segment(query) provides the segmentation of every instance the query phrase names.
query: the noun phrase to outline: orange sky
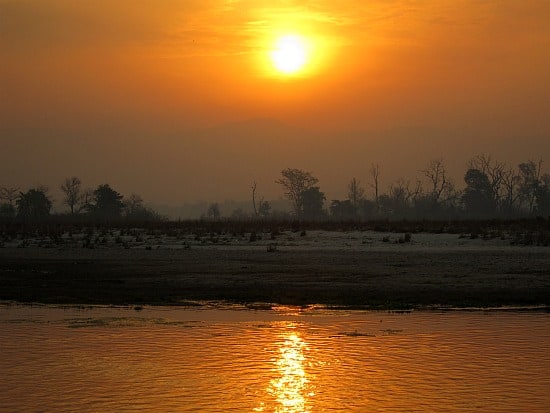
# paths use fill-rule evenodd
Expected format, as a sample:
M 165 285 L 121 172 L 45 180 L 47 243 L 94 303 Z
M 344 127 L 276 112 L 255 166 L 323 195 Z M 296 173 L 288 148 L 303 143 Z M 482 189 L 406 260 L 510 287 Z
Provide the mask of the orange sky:
M 267 198 L 283 195 L 274 182 L 282 168 L 295 167 L 313 171 L 329 199 L 344 197 L 346 184 L 354 175 L 366 183 L 370 164 L 380 163 L 385 186 L 401 176 L 412 179 L 429 159 L 443 157 L 459 184 L 468 158 L 484 151 L 512 164 L 540 156 L 550 163 L 550 2 L 543 0 L 320 1 L 122 0 L 0 0 L 0 185 L 49 185 L 54 195 L 64 177 L 77 174 L 89 187 L 107 182 L 123 193 L 137 192 L 147 200 L 172 203 L 197 200 L 247 199 L 251 182 L 256 180 Z M 278 35 L 296 33 L 312 42 L 311 59 L 304 71 L 293 78 L 280 75 L 272 68 L 268 56 Z

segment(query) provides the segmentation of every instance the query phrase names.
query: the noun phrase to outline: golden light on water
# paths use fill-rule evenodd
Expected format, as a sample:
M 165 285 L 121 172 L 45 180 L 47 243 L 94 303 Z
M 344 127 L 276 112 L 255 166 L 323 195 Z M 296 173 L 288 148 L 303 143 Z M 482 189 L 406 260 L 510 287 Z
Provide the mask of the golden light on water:
M 310 398 L 314 396 L 313 390 L 309 380 L 307 371 L 305 370 L 306 358 L 304 351 L 307 350 L 307 346 L 298 332 L 292 330 L 295 326 L 291 324 L 288 326 L 289 330 L 283 333 L 279 345 L 279 352 L 278 357 L 275 362 L 275 378 L 272 379 L 267 390 L 268 394 L 273 397 L 276 403 L 275 413 L 306 413 L 310 412 L 308 406 Z M 255 411 L 263 411 L 262 407 Z

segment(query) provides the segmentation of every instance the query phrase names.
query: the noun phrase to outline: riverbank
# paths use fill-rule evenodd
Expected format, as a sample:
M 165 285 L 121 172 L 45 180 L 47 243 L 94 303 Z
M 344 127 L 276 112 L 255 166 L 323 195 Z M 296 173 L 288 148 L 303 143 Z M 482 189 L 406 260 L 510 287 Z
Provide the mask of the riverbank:
M 280 237 L 277 243 L 265 237 L 252 243 L 248 236 L 240 242 L 222 244 L 218 241 L 193 245 L 181 241 L 176 245 L 161 241 L 128 248 L 98 244 L 98 248 L 44 248 L 36 246 L 0 249 L 0 300 L 57 304 L 184 305 L 195 300 L 207 301 L 214 300 L 249 304 L 258 302 L 299 305 L 318 304 L 337 306 L 392 309 L 436 306 L 471 307 L 526 306 L 550 305 L 550 248 L 512 246 L 505 240 L 495 239 L 487 241 L 463 238 L 450 234 L 414 234 L 413 239 L 405 242 L 403 237 L 395 234 L 326 232 L 318 231 L 302 236 Z

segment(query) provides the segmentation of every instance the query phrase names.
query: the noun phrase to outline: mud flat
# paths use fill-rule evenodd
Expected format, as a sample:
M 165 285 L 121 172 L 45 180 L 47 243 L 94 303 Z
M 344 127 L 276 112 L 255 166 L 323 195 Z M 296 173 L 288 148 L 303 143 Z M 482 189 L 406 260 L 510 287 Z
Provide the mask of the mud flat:
M 245 240 L 235 242 L 193 245 L 178 242 L 178 247 L 162 239 L 156 243 L 128 248 L 109 246 L 92 249 L 77 247 L 39 247 L 31 245 L 24 248 L 7 247 L 0 249 L 0 300 L 62 304 L 169 305 L 187 305 L 191 302 L 220 300 L 239 303 L 322 304 L 336 306 L 387 309 L 445 306 L 452 307 L 550 306 L 550 248 L 512 246 L 503 241 L 463 240 L 454 235 L 415 234 L 411 243 L 401 244 L 398 236 L 389 237 L 382 234 L 327 233 L 317 232 L 303 237 L 283 238 L 277 243 L 266 240 L 255 244 Z

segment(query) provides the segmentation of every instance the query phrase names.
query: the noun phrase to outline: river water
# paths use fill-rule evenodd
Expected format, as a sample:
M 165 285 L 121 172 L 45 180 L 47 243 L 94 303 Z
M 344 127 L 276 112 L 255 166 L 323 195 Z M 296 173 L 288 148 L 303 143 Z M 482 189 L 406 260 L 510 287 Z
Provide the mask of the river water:
M 550 412 L 550 314 L 542 312 L 478 311 L 389 313 L 277 307 L 271 310 L 248 310 L 237 307 L 192 309 L 147 307 L 143 309 L 101 307 L 85 309 L 33 306 L 0 306 L 0 412 L 117 412 L 132 411 L 165 412 L 386 412 Z

